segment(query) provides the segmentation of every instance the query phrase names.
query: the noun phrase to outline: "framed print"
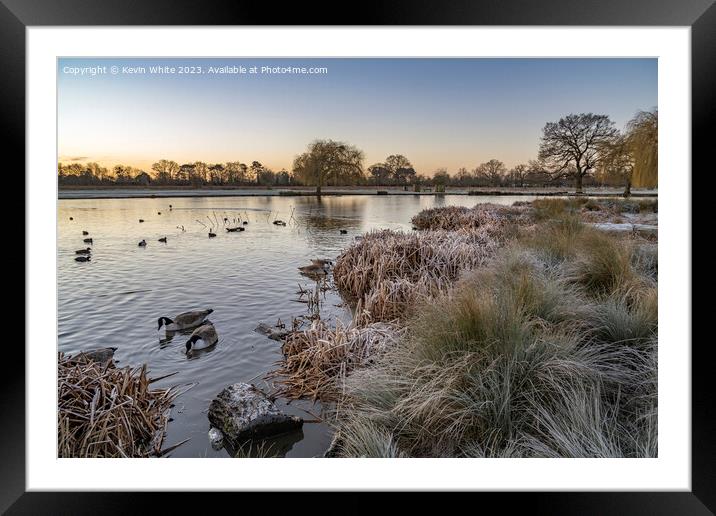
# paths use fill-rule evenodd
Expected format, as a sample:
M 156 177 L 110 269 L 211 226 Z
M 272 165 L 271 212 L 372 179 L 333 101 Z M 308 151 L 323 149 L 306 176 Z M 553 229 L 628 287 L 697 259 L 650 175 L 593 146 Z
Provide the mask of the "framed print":
M 10 148 L 24 148 L 26 200 L 26 347 L 7 345 L 10 370 L 5 377 L 4 508 L 16 512 L 129 510 L 119 491 L 519 491 L 539 512 L 632 512 L 705 514 L 713 509 L 713 425 L 704 346 L 691 346 L 691 171 L 706 157 L 705 129 L 713 112 L 715 9 L 709 1 L 622 6 L 563 3 L 489 6 L 363 5 L 350 25 L 254 7 L 152 2 L 132 10 L 121 5 L 4 1 L 2 7 L 5 89 L 3 113 Z

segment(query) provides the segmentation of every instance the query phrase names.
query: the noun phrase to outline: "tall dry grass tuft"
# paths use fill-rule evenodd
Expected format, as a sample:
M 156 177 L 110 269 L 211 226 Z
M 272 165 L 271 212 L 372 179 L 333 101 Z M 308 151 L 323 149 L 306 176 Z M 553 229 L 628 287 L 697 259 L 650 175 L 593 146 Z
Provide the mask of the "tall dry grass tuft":
M 178 393 L 173 389 L 153 389 L 149 386 L 155 381 L 147 377 L 146 365 L 136 368 L 115 368 L 112 362 L 101 364 L 82 356 L 70 358 L 60 354 L 58 358 L 58 457 L 148 457 L 160 455 L 171 404 Z
M 479 204 L 472 208 L 453 206 L 432 208 L 423 210 L 413 217 L 411 221 L 416 229 L 423 230 L 441 230 L 454 231 L 462 229 L 497 226 L 504 224 L 509 221 L 513 222 L 526 212 L 525 208 L 518 206 L 506 206 L 487 203 Z
M 452 232 L 444 231 L 429 231 L 410 234 L 388 230 L 370 232 L 338 256 L 333 272 L 336 286 L 345 297 L 354 303 L 361 302 L 364 310 L 370 312 L 373 320 L 391 320 L 404 317 L 417 302 L 444 292 L 464 271 L 472 269 L 480 265 L 500 247 L 505 225 L 500 223 Z
M 279 387 L 278 392 L 281 396 L 291 399 L 307 398 L 315 400 L 331 401 L 337 399 L 340 393 L 340 385 L 345 376 L 354 369 L 371 363 L 387 350 L 395 346 L 404 330 L 394 324 L 382 322 L 365 323 L 359 326 L 354 325 L 344 326 L 339 322 L 332 328 L 325 321 L 315 320 L 308 329 L 289 334 L 282 346 L 283 359 L 276 370 L 272 371 L 267 377 L 275 380 Z

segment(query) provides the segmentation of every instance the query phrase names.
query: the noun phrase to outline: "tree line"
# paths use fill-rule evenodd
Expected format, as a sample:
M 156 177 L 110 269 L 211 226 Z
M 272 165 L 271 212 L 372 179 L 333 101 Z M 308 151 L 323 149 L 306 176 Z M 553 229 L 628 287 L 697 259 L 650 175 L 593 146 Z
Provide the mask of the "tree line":
M 318 195 L 325 186 L 373 185 L 377 186 L 412 185 L 417 191 L 421 186 L 504 187 L 557 186 L 573 186 L 580 193 L 584 186 L 623 186 L 627 194 L 631 186 L 652 188 L 657 186 L 658 150 L 658 112 L 654 110 L 638 112 L 621 132 L 607 116 L 590 113 L 571 114 L 543 126 L 537 158 L 508 169 L 499 159 L 491 159 L 471 169 L 462 167 L 451 173 L 445 168 L 439 168 L 429 176 L 417 173 L 409 159 L 401 154 L 390 155 L 383 161 L 364 168 L 364 152 L 351 144 L 331 140 L 315 140 L 309 144 L 306 151 L 295 157 L 291 171 L 283 170 L 275 172 L 255 160 L 248 165 L 239 161 L 209 164 L 200 161 L 178 165 L 175 161 L 163 159 L 153 164 L 150 172 L 123 165 L 116 165 L 110 170 L 95 163 L 57 164 L 60 185 L 124 184 L 193 186 L 198 187 L 208 185 L 315 186 Z

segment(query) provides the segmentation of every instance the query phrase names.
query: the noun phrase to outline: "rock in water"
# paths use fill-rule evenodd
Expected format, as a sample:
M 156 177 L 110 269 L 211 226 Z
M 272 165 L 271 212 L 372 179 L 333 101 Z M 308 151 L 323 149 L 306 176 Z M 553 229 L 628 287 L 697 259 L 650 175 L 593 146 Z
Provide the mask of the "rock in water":
M 221 431 L 214 427 L 211 427 L 208 433 L 208 436 L 213 449 L 218 450 L 223 447 L 223 435 Z
M 302 418 L 282 413 L 267 396 L 253 385 L 245 383 L 235 383 L 223 389 L 211 403 L 209 408 L 208 417 L 211 424 L 223 434 L 225 439 L 234 447 L 239 447 L 248 440 L 265 438 L 294 430 L 302 427 L 303 422 Z

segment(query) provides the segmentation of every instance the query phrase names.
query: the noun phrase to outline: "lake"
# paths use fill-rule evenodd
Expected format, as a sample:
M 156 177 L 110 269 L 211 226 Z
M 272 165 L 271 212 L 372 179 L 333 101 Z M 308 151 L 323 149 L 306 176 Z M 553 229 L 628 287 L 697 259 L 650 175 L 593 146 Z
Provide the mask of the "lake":
M 424 208 L 452 205 L 472 206 L 486 202 L 504 204 L 535 199 L 529 196 L 479 196 L 423 195 L 377 196 L 357 195 L 316 198 L 267 196 L 116 199 L 67 199 L 58 201 L 58 350 L 69 354 L 104 346 L 118 347 L 114 358 L 118 366 L 148 364 L 151 378 L 177 372 L 174 376 L 157 382 L 157 386 L 181 385 L 189 388 L 176 401 L 164 446 L 191 439 L 169 454 L 173 457 L 229 457 L 226 450 L 214 450 L 208 441 L 208 404 L 226 385 L 248 381 L 271 393 L 263 378 L 281 358 L 279 343 L 253 331 L 261 321 L 272 326 L 279 320 L 289 326 L 294 317 L 306 314 L 307 306 L 297 301 L 299 288 L 315 288 L 315 282 L 300 274 L 297 267 L 309 264 L 311 258 L 334 258 L 359 235 L 373 229 L 411 230 L 410 218 Z M 188 357 L 185 352 L 186 335 L 166 336 L 164 329 L 157 331 L 157 318 L 204 307 L 215 309 L 209 318 L 214 323 L 220 338 L 216 346 Z M 327 424 L 307 422 L 299 433 L 281 437 L 274 447 L 287 457 L 320 457 L 330 444 L 331 432 Z M 287 412 L 315 421 L 322 407 L 311 402 L 278 400 L 279 406 Z M 350 320 L 350 313 L 335 293 L 326 293 L 321 311 L 323 318 Z M 75 250 L 85 248 L 83 229 L 93 238 L 91 262 L 75 262 Z M 248 219 L 245 232 L 225 232 L 223 218 L 232 226 Z M 275 218 L 288 222 L 286 226 L 273 225 Z M 217 237 L 207 237 L 212 226 Z M 160 237 L 167 237 L 167 243 L 157 242 Z M 146 247 L 136 245 L 144 238 Z

